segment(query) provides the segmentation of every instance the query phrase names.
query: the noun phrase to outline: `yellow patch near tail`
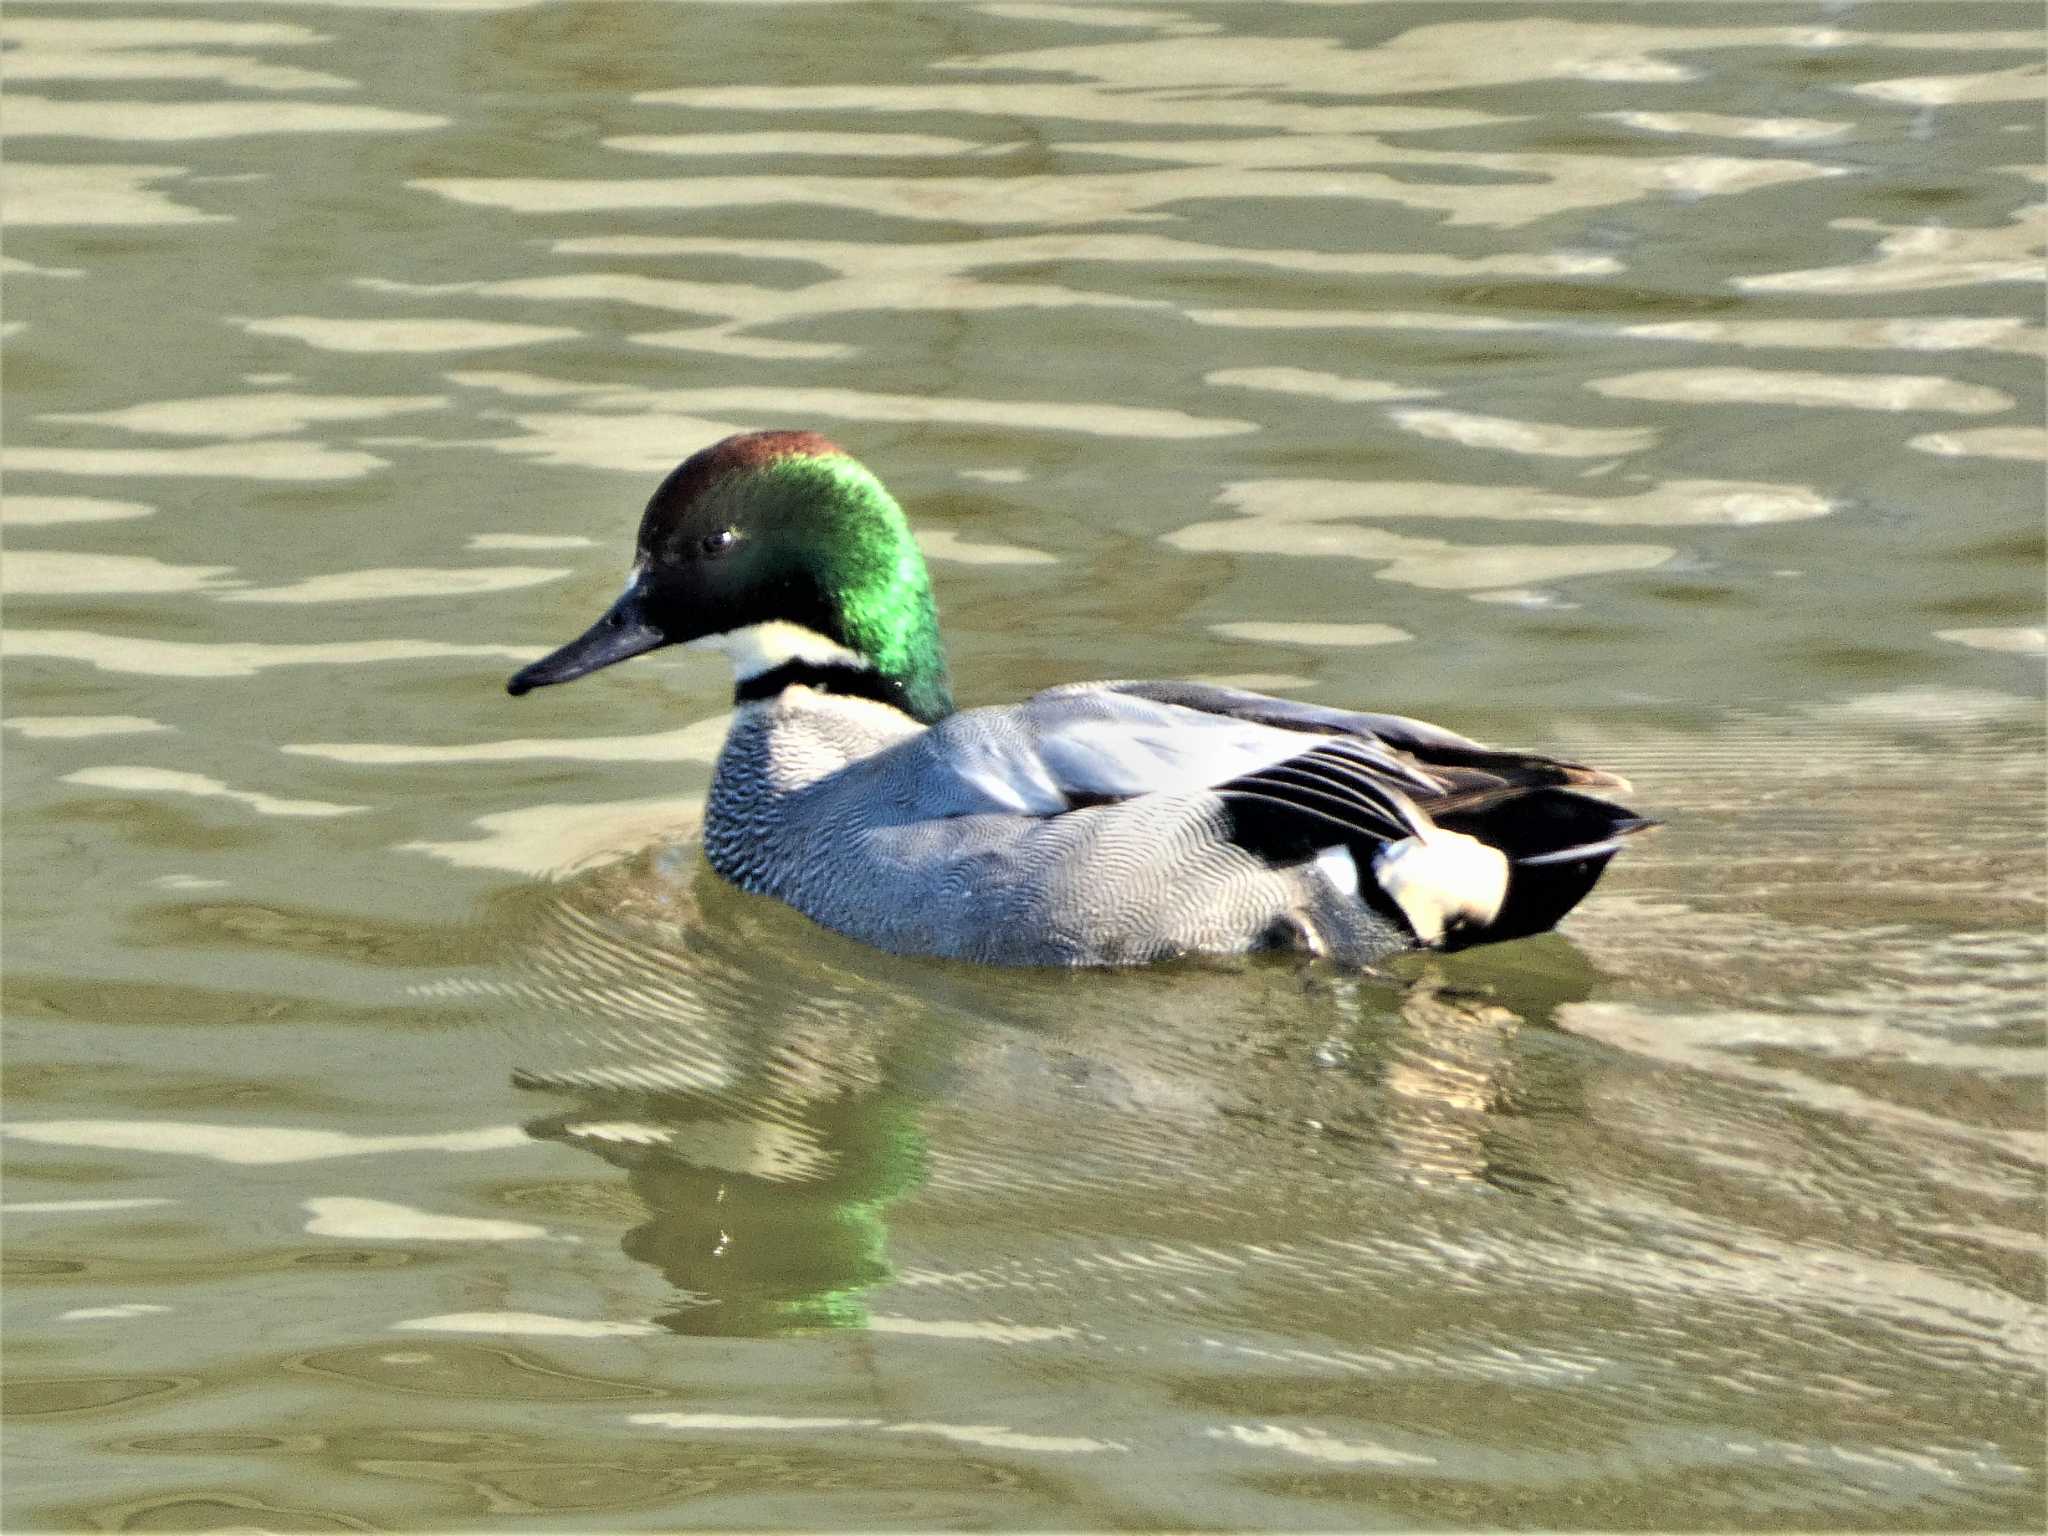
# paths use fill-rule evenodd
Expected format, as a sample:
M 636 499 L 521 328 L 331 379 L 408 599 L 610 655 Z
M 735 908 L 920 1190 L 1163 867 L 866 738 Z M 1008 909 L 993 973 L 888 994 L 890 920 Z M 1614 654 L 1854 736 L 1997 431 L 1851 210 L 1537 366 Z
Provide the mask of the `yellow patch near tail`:
M 1509 873 L 1508 860 L 1501 851 L 1466 834 L 1431 827 L 1427 832 L 1385 845 L 1373 859 L 1374 878 L 1402 912 L 1420 940 L 1428 944 L 1439 943 L 1450 920 L 1461 919 L 1483 926 L 1497 917 L 1506 896 Z

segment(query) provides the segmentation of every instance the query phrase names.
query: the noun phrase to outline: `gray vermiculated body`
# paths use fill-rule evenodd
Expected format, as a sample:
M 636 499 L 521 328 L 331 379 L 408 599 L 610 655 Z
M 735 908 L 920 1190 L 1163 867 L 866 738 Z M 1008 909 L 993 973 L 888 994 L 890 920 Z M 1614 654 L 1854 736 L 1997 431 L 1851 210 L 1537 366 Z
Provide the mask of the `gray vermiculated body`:
M 1276 868 L 1227 839 L 1223 802 L 1207 789 L 1157 793 L 1053 816 L 970 810 L 972 787 L 945 805 L 964 741 L 1006 746 L 1003 736 L 1030 729 L 1014 710 L 966 711 L 929 730 L 887 708 L 793 689 L 739 711 L 717 765 L 706 815 L 705 850 L 713 869 L 739 887 L 782 900 L 828 928 L 885 950 L 1008 965 L 1069 966 L 1139 964 L 1185 953 L 1235 954 L 1279 942 L 1304 945 L 1348 964 L 1365 964 L 1412 946 L 1412 938 L 1368 908 L 1313 861 Z

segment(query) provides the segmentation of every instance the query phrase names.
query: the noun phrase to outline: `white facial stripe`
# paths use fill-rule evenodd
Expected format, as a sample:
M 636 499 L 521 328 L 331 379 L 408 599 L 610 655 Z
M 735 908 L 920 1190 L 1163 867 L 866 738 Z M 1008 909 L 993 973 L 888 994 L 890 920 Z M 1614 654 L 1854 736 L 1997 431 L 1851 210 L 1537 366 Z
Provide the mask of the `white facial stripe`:
M 819 665 L 842 665 L 866 668 L 870 665 L 863 657 L 809 628 L 786 621 L 772 621 L 705 636 L 688 643 L 688 648 L 722 651 L 732 661 L 736 681 L 744 682 L 792 661 L 801 661 Z

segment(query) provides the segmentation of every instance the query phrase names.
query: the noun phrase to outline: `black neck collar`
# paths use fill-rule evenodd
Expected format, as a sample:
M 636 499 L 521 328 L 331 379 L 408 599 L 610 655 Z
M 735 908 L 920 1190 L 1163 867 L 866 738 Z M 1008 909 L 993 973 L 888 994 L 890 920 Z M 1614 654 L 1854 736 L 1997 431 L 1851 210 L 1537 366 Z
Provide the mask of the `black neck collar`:
M 735 690 L 736 706 L 775 698 L 787 687 L 800 686 L 841 696 L 865 698 L 910 714 L 905 686 L 868 666 L 839 662 L 821 662 L 793 659 L 737 683 Z

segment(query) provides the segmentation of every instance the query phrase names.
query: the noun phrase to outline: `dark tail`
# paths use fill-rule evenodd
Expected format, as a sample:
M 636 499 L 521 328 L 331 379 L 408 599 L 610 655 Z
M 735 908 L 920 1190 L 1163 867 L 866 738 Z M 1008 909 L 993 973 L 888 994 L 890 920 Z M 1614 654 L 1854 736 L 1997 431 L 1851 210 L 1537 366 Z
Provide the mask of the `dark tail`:
M 1510 860 L 1509 882 L 1500 912 L 1485 926 L 1454 928 L 1443 937 L 1442 949 L 1454 950 L 1548 931 L 1591 890 L 1624 838 L 1658 824 L 1625 808 L 1575 790 L 1539 786 L 1468 810 L 1437 810 L 1434 820 L 1447 829 L 1467 834 L 1500 849 Z

